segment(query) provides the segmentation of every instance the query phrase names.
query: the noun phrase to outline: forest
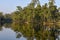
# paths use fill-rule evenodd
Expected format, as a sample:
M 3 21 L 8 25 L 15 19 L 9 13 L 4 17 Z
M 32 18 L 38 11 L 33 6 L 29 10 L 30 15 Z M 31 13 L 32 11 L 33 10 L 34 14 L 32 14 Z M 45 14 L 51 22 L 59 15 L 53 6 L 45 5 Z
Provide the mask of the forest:
M 14 31 L 19 32 L 20 32 L 25 36 L 23 37 L 29 38 L 26 40 L 34 40 L 32 39 L 36 38 L 36 40 L 56 40 L 58 34 L 60 34 L 59 31 L 60 33 L 60 8 L 58 8 L 55 4 L 55 0 L 49 0 L 49 2 L 44 4 L 45 5 L 41 5 L 39 0 L 32 0 L 30 4 L 27 4 L 29 5 L 23 8 L 21 6 L 17 6 L 17 10 L 11 13 L 12 14 L 7 14 L 3 15 L 3 12 L 0 12 L 0 24 L 2 25 L 6 23 L 6 24 L 11 23 L 11 27 Z M 18 35 L 17 37 L 19 38 L 21 36 Z

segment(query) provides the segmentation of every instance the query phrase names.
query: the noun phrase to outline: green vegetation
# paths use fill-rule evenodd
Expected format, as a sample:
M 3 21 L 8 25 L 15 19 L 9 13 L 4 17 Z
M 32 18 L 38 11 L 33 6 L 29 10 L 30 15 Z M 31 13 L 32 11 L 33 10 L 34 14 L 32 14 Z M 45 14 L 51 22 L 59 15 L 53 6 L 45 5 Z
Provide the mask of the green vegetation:
M 44 5 L 41 6 L 41 4 L 39 3 L 39 0 L 32 0 L 32 2 L 27 6 L 23 8 L 21 8 L 21 6 L 17 6 L 17 10 L 14 12 L 11 13 L 11 14 L 5 14 L 5 15 L 2 15 L 2 13 L 0 13 L 0 20 L 3 17 L 4 20 L 6 19 L 7 21 L 6 22 L 8 22 L 8 21 L 11 22 L 12 21 L 11 27 L 15 32 L 21 32 L 23 34 L 23 36 L 27 38 L 27 40 L 33 40 L 34 38 L 36 38 L 36 40 L 47 40 L 48 39 L 48 40 L 56 40 L 57 35 L 56 34 L 58 34 L 58 31 L 57 30 L 60 28 L 60 10 L 57 8 L 57 6 L 53 4 L 55 3 L 54 0 L 50 0 L 48 4 L 46 3 Z M 20 36 L 18 35 L 17 38 L 19 38 L 21 35 Z M 0 21 L 1 22 L 2 20 Z M 37 5 L 37 6 L 36 5 Z M 36 6 L 36 7 L 35 6 Z M 10 21 L 9 20 L 10 20 Z

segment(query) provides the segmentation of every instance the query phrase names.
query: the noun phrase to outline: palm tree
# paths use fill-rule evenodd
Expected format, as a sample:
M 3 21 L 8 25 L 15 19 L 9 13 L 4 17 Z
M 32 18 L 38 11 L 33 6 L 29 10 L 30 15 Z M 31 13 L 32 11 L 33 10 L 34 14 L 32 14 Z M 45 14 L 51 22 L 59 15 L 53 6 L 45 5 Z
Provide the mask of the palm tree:
M 40 4 L 40 1 L 38 0 L 32 0 L 31 3 L 35 4 L 33 5 Z
M 55 3 L 55 0 L 49 0 L 50 2 Z

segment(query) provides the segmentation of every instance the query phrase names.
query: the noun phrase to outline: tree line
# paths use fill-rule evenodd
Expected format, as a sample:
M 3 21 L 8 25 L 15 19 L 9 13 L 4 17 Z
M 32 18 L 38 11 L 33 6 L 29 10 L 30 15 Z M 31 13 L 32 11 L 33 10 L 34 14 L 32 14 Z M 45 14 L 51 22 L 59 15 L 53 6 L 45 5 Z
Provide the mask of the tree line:
M 58 31 L 57 29 L 60 29 L 60 9 L 59 11 L 60 8 L 56 8 L 58 7 L 55 5 L 54 6 L 55 0 L 49 0 L 49 2 L 44 4 L 45 5 L 41 5 L 39 1 L 40 0 L 32 0 L 32 2 L 27 6 L 23 8 L 21 6 L 17 6 L 17 10 L 11 13 L 12 14 L 7 14 L 3 15 L 1 11 L 0 16 L 1 22 L 0 20 L 1 24 L 3 22 L 4 23 L 5 22 L 10 23 L 8 22 L 12 22 L 12 29 L 15 31 L 21 32 L 25 37 L 29 37 L 28 38 L 27 40 L 33 40 L 33 38 L 36 38 L 36 40 L 48 40 L 46 39 L 51 40 L 56 40 L 56 35 L 57 37 L 56 33 L 57 35 Z M 36 5 L 37 5 L 37 6 L 36 7 Z M 18 35 L 18 37 L 19 37 L 19 36 Z

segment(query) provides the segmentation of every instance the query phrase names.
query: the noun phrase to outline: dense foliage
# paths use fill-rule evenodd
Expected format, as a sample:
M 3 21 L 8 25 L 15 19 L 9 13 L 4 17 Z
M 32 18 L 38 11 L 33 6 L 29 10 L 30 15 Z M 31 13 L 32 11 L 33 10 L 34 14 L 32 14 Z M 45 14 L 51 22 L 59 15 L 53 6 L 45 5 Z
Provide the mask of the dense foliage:
M 14 12 L 11 13 L 11 14 L 5 14 L 3 17 L 2 13 L 0 13 L 0 19 L 2 20 L 0 21 L 2 24 L 3 20 L 5 20 L 5 22 L 9 23 L 8 22 L 12 22 L 11 26 L 13 26 L 11 28 L 15 31 L 17 32 L 21 32 L 23 34 L 23 36 L 27 38 L 27 40 L 33 40 L 34 38 L 36 38 L 36 40 L 56 40 L 57 37 L 57 35 L 59 31 L 57 30 L 60 29 L 60 10 L 57 7 L 56 5 L 54 5 L 54 0 L 50 0 L 49 3 L 45 3 L 44 5 L 42 5 L 39 3 L 39 0 L 33 0 L 29 5 L 23 8 L 22 8 L 20 6 L 17 6 L 17 10 Z M 19 35 L 17 37 L 19 38 L 20 37 Z M 37 5 L 37 6 L 36 6 Z M 6 20 L 5 19 L 6 19 Z M 13 22 L 12 21 L 13 21 Z

